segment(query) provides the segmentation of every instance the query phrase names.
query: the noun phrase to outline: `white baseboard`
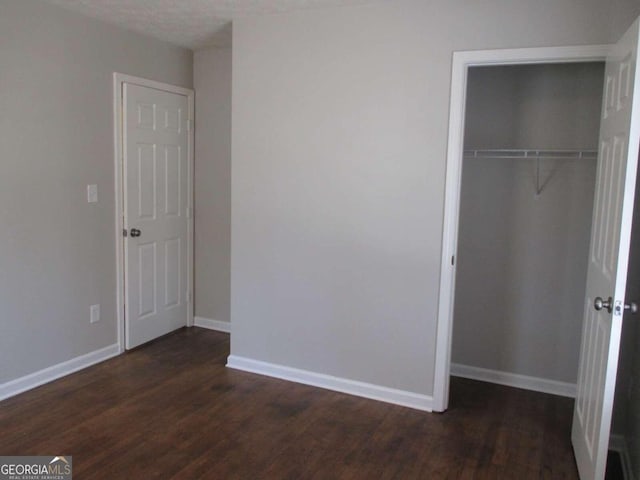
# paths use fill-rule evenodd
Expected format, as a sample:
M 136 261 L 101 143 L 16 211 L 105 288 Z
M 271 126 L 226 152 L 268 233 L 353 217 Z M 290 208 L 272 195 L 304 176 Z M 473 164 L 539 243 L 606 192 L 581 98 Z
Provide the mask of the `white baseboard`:
M 231 329 L 231 325 L 230 322 L 226 322 L 214 320 L 202 317 L 194 316 L 194 326 L 208 329 L 226 333 L 230 333 Z
M 621 460 L 624 480 L 635 480 L 635 476 L 634 476 L 629 453 L 628 444 L 625 436 L 617 434 L 610 434 L 609 449 L 619 453 Z
M 118 344 L 114 344 L 109 346 L 72 359 L 52 366 L 8 382 L 0 384 L 0 401 L 70 374 L 106 360 L 120 354 L 120 349 Z
M 230 355 L 227 360 L 227 367 L 235 369 L 268 376 L 349 394 L 425 411 L 432 411 L 433 398 L 429 396 L 391 388 L 308 371 L 260 361 L 234 355 Z
M 567 397 L 575 398 L 576 394 L 576 384 L 569 383 L 499 371 L 452 363 L 449 371 L 452 376 L 460 377 L 508 386 L 518 388 Z

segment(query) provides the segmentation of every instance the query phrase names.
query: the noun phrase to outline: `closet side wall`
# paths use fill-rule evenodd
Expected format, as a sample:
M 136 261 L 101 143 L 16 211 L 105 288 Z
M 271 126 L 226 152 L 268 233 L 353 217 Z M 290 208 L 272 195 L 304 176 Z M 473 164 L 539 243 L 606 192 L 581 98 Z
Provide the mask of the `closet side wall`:
M 536 196 L 536 160 L 482 159 L 465 159 L 463 168 L 452 360 L 457 364 L 569 383 L 576 381 L 595 176 L 595 160 L 546 160 L 541 162 L 541 194 Z M 466 149 L 526 148 L 541 149 L 597 149 L 603 72 L 602 64 L 563 64 L 480 68 L 472 69 L 469 74 L 465 142 Z

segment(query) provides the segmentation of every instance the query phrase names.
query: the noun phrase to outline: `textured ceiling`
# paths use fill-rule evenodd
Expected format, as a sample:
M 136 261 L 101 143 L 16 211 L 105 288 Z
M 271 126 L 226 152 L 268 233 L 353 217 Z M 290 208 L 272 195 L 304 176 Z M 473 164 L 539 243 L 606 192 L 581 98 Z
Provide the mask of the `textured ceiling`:
M 47 0 L 48 2 L 106 22 L 110 23 L 181 46 L 194 49 L 215 45 L 228 45 L 231 41 L 231 30 L 229 25 L 232 20 L 242 17 L 278 13 L 300 9 L 368 3 L 372 0 Z

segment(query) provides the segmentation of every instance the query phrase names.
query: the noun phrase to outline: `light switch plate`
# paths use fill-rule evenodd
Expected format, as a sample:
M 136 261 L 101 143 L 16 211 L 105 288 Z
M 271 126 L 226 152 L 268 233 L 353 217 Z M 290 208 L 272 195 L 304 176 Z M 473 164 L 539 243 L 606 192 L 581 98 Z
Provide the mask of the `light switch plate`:
M 99 321 L 100 319 L 100 304 L 90 305 L 90 323 L 95 323 Z
M 98 192 L 97 185 L 95 184 L 89 184 L 91 185 L 87 185 L 87 199 L 88 203 L 97 203 L 98 201 Z

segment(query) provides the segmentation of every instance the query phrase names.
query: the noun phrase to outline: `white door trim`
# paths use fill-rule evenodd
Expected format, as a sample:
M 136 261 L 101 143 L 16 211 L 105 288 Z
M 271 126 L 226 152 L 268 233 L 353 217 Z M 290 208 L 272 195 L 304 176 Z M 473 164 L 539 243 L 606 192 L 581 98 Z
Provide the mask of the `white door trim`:
M 452 67 L 449 127 L 445 187 L 445 197 L 438 313 L 433 398 L 433 411 L 445 411 L 448 406 L 450 367 L 456 268 L 452 261 L 457 251 L 460 193 L 463 152 L 467 75 L 469 67 L 526 64 L 584 62 L 593 61 L 604 61 L 611 45 L 591 45 L 587 46 L 553 47 L 470 51 L 453 52 Z
M 193 305 L 193 277 L 194 217 L 193 213 L 194 197 L 193 181 L 194 171 L 194 90 L 129 75 L 113 72 L 114 149 L 115 207 L 116 271 L 117 331 L 120 354 L 125 351 L 125 288 L 124 277 L 125 273 L 124 262 L 124 239 L 123 235 L 124 225 L 123 178 L 123 143 L 122 126 L 123 114 L 122 103 L 123 97 L 122 84 L 127 83 L 155 89 L 186 96 L 188 100 L 188 109 L 189 128 L 187 157 L 188 163 L 188 173 L 187 177 L 189 210 L 188 221 L 187 254 L 187 291 L 190 292 L 189 299 L 190 304 L 187 309 L 187 326 L 193 326 L 194 310 Z

